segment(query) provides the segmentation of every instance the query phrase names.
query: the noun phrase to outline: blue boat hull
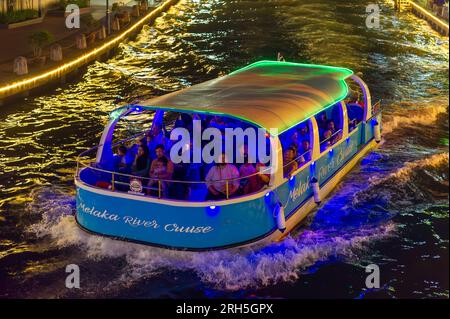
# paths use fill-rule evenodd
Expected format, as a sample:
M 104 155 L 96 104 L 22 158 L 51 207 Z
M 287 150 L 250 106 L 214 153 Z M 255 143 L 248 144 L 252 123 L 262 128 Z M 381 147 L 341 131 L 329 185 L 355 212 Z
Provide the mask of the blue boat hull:
M 326 196 L 352 167 L 376 144 L 373 138 L 373 125 L 361 123 L 357 129 L 333 147 L 331 151 L 324 152 L 318 160 L 307 165 L 292 178 L 273 190 L 243 198 L 214 203 L 203 202 L 195 203 L 177 202 L 100 189 L 86 184 L 76 178 L 77 193 L 76 198 L 77 205 L 76 218 L 79 225 L 84 229 L 94 233 L 124 240 L 175 249 L 192 250 L 203 250 L 220 249 L 243 245 L 263 240 L 278 238 L 284 236 L 278 229 L 274 211 L 278 200 L 284 205 L 287 224 L 287 233 L 291 230 L 315 207 L 310 180 L 313 176 L 317 178 L 322 192 L 320 196 Z
M 80 184 L 77 188 L 77 222 L 87 230 L 116 238 L 125 239 L 148 244 L 179 249 L 191 249 L 198 250 L 216 248 L 223 248 L 236 245 L 241 245 L 267 236 L 276 230 L 275 221 L 264 196 L 248 201 L 234 204 L 219 206 L 191 207 L 175 206 L 153 202 L 146 198 L 138 198 L 134 195 L 112 193 L 106 190 L 92 189 Z

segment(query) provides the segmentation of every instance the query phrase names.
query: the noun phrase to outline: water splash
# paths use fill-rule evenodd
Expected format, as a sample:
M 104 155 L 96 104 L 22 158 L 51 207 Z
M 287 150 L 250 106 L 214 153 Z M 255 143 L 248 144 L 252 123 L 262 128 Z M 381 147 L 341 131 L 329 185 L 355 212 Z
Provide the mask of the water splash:
M 436 200 L 448 198 L 449 153 L 441 153 L 416 161 L 407 163 L 393 172 L 385 176 L 372 177 L 369 181 L 369 186 L 365 189 L 357 193 L 353 200 L 353 205 L 359 207 L 373 203 L 377 203 L 381 206 L 395 208 L 411 206 L 418 203 L 429 202 Z
M 39 239 L 50 234 L 58 235 L 64 235 L 65 232 L 58 233 L 57 225 L 64 224 L 64 220 L 68 219 L 67 217 L 75 215 L 75 198 L 67 188 L 53 187 L 34 188 L 30 195 L 31 201 L 27 206 L 27 211 L 33 215 L 40 215 L 41 218 L 39 222 L 30 225 L 26 230 L 27 232 L 35 234 Z
M 309 267 L 332 258 L 340 258 L 344 260 L 355 258 L 368 248 L 373 241 L 392 236 L 395 232 L 395 226 L 391 223 L 374 226 L 359 227 L 343 232 L 336 229 L 305 230 L 295 237 L 289 237 L 280 243 L 273 243 L 263 247 L 234 248 L 229 250 L 206 252 L 189 252 L 175 251 L 125 242 L 88 234 L 78 227 L 72 215 L 75 207 L 74 198 L 58 189 L 54 192 L 48 188 L 33 192 L 34 201 L 29 206 L 34 214 L 42 213 L 42 219 L 27 230 L 40 238 L 50 237 L 52 246 L 59 249 L 74 246 L 84 252 L 87 258 L 97 262 L 107 258 L 125 258 L 126 264 L 119 279 L 107 285 L 107 289 L 113 290 L 119 287 L 129 287 L 147 278 L 151 278 L 166 270 L 193 271 L 203 283 L 221 290 L 234 291 L 251 288 L 259 288 L 283 282 L 288 282 L 296 279 Z
M 388 114 L 383 116 L 383 134 L 386 135 L 391 133 L 398 128 L 400 128 L 414 124 L 425 124 L 427 125 L 436 121 L 440 115 L 447 113 L 447 107 L 443 105 L 448 105 L 448 100 L 438 99 L 432 102 L 428 101 L 416 102 L 418 101 L 410 102 L 404 102 L 399 105 L 391 105 L 390 107 L 396 111 L 391 112 Z M 415 109 L 411 110 L 411 106 L 415 106 Z M 408 116 L 405 116 L 405 112 L 408 112 Z

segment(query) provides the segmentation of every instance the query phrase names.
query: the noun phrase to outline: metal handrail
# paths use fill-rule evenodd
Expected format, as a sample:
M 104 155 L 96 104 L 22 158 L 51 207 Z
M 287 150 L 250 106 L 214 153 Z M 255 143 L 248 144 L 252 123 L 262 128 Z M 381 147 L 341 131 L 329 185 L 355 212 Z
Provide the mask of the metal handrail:
M 375 113 L 373 113 L 371 117 L 365 121 L 364 122 L 365 124 L 375 118 L 380 114 L 381 114 L 383 110 L 382 111 L 381 105 L 381 101 L 379 101 L 374 105 L 380 105 L 380 109 Z
M 231 179 L 215 180 L 210 182 L 204 181 L 187 181 L 162 179 L 147 177 L 138 176 L 129 174 L 120 173 L 103 169 L 96 167 L 91 166 L 92 162 L 85 162 L 77 159 L 77 167 L 78 171 L 80 170 L 79 165 L 81 164 L 84 168 L 88 168 L 101 173 L 114 174 L 117 176 L 120 176 L 128 178 L 134 178 L 143 179 L 151 181 L 157 181 L 171 183 L 199 184 L 205 184 L 213 182 L 215 183 L 226 182 L 234 182 L 239 181 L 263 174 L 264 171 L 270 172 L 272 168 L 268 167 L 263 170 L 247 176 L 243 177 L 235 178 Z
M 185 181 L 169 180 L 159 179 L 132 175 L 114 172 L 90 166 L 86 166 L 90 164 L 82 162 L 77 162 L 77 171 L 76 176 L 78 180 L 80 180 L 78 163 L 88 168 L 101 173 L 111 174 L 111 191 L 116 191 L 115 184 L 124 185 L 128 186 L 131 184 L 118 180 L 117 181 L 117 176 L 129 178 L 131 179 L 146 180 L 149 182 L 157 182 L 157 188 L 148 187 L 147 185 L 142 185 L 143 189 L 153 190 L 157 190 L 158 194 L 157 196 L 160 200 L 163 196 L 162 183 L 179 183 L 191 185 L 206 185 L 210 183 L 225 183 L 226 190 L 225 194 L 227 200 L 230 199 L 230 182 L 235 182 L 247 179 L 252 176 L 258 175 L 263 173 L 259 172 L 248 176 L 233 179 L 217 180 L 208 182 L 204 181 L 200 182 Z M 256 193 L 265 190 L 264 186 L 263 188 Z
M 202 185 L 210 183 L 206 181 L 186 181 L 161 179 L 155 178 L 145 177 L 105 170 L 91 165 L 92 161 L 86 162 L 80 158 L 88 156 L 88 155 L 91 152 L 98 149 L 100 147 L 99 145 L 85 151 L 79 155 L 76 159 L 77 165 L 76 177 L 79 177 L 80 163 L 84 168 L 88 168 L 98 172 L 112 174 L 116 176 L 120 176 L 128 178 L 137 178 L 152 181 L 164 182 L 169 183 L 181 183 L 193 185 L 195 184 Z M 266 172 L 269 173 L 273 170 L 269 167 L 247 176 L 236 178 L 230 179 L 216 180 L 211 182 L 220 183 L 227 183 L 228 188 L 228 182 L 234 182 L 239 181 L 263 174 Z M 115 143 L 111 146 L 114 147 L 123 144 L 140 136 L 146 135 L 149 131 L 145 131 Z M 298 156 L 294 160 L 282 166 L 284 168 L 293 163 L 296 162 L 307 154 L 312 152 L 312 150 L 309 150 Z M 338 134 L 342 132 L 341 128 L 330 137 L 320 143 L 320 146 L 332 139 Z M 364 123 L 368 123 L 367 122 L 381 113 L 381 109 L 376 113 L 369 119 Z M 374 105 L 381 104 L 381 101 L 379 101 Z
M 287 167 L 291 164 L 298 161 L 299 159 L 303 157 L 307 154 L 312 152 L 312 150 L 308 150 L 310 151 L 307 151 L 301 155 L 297 157 L 296 158 L 285 165 L 282 167 L 285 168 Z
M 110 146 L 113 148 L 125 143 L 131 140 L 135 139 L 140 136 L 147 134 L 149 131 L 145 131 L 138 134 L 134 135 L 130 137 L 115 143 Z M 81 157 L 83 157 L 87 156 L 87 154 L 93 151 L 98 149 L 98 148 L 103 145 L 97 145 L 83 152 L 77 156 L 76 161 L 81 161 Z
M 320 141 L 320 146 L 326 142 L 327 142 L 335 137 L 338 133 L 342 133 L 342 129 L 337 130 L 333 135 L 332 133 L 332 136 L 326 139 L 321 142 Z

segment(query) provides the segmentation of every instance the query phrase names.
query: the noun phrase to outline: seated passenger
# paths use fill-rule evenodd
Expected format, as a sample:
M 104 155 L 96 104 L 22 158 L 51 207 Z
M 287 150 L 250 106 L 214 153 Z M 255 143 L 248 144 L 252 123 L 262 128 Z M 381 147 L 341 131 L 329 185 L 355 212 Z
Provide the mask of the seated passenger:
M 299 137 L 297 130 L 292 131 L 288 132 L 281 137 L 280 140 L 282 145 L 282 149 L 293 148 L 295 152 L 295 158 L 297 155 L 297 151 L 298 151 L 300 147 L 299 140 L 298 135 Z
M 138 150 L 140 146 L 147 146 L 145 138 L 140 137 L 136 137 L 136 138 L 133 145 L 129 148 L 129 152 L 128 152 L 127 156 L 132 158 L 131 162 L 132 160 L 133 162 L 135 157 L 138 153 Z
M 283 173 L 285 178 L 290 178 L 294 172 L 298 169 L 298 164 L 295 160 L 295 151 L 294 149 L 289 147 L 285 150 L 284 155 L 284 162 Z
M 330 120 L 327 127 L 330 132 L 331 130 L 332 136 L 330 143 L 331 141 L 331 144 L 334 144 L 339 141 L 342 137 L 342 131 L 338 130 L 335 125 L 334 121 Z
M 269 184 L 270 180 L 270 173 L 269 169 L 265 164 L 261 163 L 257 163 L 256 166 L 256 171 L 260 173 L 257 175 L 256 176 L 258 187 L 259 187 L 258 190 L 262 189 L 265 186 Z
M 318 117 L 317 122 L 319 130 L 326 130 L 327 128 L 327 121 L 328 121 L 326 112 L 322 112 Z
M 257 163 L 256 168 L 253 164 L 249 163 L 244 163 L 239 170 L 241 179 L 241 183 L 240 187 L 243 195 L 252 194 L 257 192 L 263 188 L 269 181 L 270 177 L 265 174 L 264 175 L 259 173 L 259 168 L 264 169 L 265 166 L 261 163 Z
M 351 132 L 355 129 L 356 129 L 358 122 L 356 118 L 355 119 L 349 120 L 349 132 Z
M 298 143 L 291 143 L 288 147 L 288 148 L 292 148 L 294 151 L 294 159 L 298 159 L 297 158 L 299 155 L 300 148 Z
M 123 145 L 120 145 L 117 150 L 117 154 L 115 154 L 113 159 L 114 171 L 126 174 L 127 172 L 128 174 L 129 163 L 127 160 L 127 153 L 128 149 Z
M 138 153 L 136 154 L 135 159 L 132 165 L 132 173 L 137 176 L 144 177 L 148 176 L 149 168 L 150 164 L 149 151 L 146 145 L 140 145 L 138 149 Z
M 299 152 L 301 155 L 298 161 L 300 165 L 309 162 L 311 159 L 311 152 L 310 143 L 308 139 L 304 139 L 302 142 L 302 144 L 300 152 Z
M 233 180 L 228 182 L 228 196 L 231 197 L 238 191 L 239 187 L 239 172 L 235 166 L 226 162 L 226 158 L 225 154 L 221 154 L 221 163 L 217 163 L 211 168 L 207 174 L 205 179 L 208 189 L 208 194 L 205 200 L 218 200 L 227 198 L 227 182 L 224 180 Z
M 288 147 L 291 147 L 295 149 L 296 153 L 295 157 L 297 154 L 300 148 L 299 137 L 299 133 L 296 129 L 292 134 L 290 138 L 290 142 Z
M 321 152 L 325 151 L 327 149 L 332 145 L 331 141 L 332 137 L 332 132 L 329 130 L 325 130 L 327 131 L 324 131 L 322 140 L 321 145 Z
M 165 150 L 169 150 L 171 145 L 170 143 L 170 139 L 166 137 L 163 130 L 162 129 L 162 125 L 158 123 L 155 123 L 152 128 L 151 132 L 147 135 L 147 140 L 146 140 L 148 148 L 150 151 L 150 155 L 151 159 L 155 159 L 157 157 L 154 151 L 158 145 L 163 145 L 165 149 Z
M 244 168 L 244 170 L 241 166 L 240 173 L 241 178 L 249 176 L 249 178 L 240 181 L 247 180 L 244 184 L 241 183 L 242 193 L 244 195 L 256 193 L 260 191 L 265 186 L 269 184 L 270 180 L 270 174 L 268 174 L 267 167 L 261 163 L 257 163 L 256 168 L 251 164 L 243 164 L 246 165 L 251 165 Z
M 172 162 L 165 156 L 165 147 L 161 144 L 156 146 L 155 150 L 156 158 L 151 162 L 150 172 L 149 176 L 153 179 L 149 181 L 149 187 L 159 187 L 158 180 L 165 180 L 161 182 L 161 191 L 163 197 L 167 197 L 168 193 L 168 184 L 167 180 L 171 180 L 174 170 L 174 166 Z M 156 191 L 150 191 L 149 194 L 155 196 L 158 192 Z
M 358 92 L 355 96 L 353 100 L 349 103 L 354 104 L 361 106 L 359 107 L 364 108 L 364 102 L 360 100 L 360 93 Z
M 249 188 L 250 178 L 244 178 L 247 177 L 252 177 L 256 172 L 256 170 L 252 163 L 250 163 L 248 156 L 248 148 L 246 144 L 244 147 L 244 153 L 243 155 L 244 159 L 244 163 L 240 166 L 239 170 L 240 178 L 241 176 L 240 183 L 240 189 L 243 195 L 244 194 L 249 194 Z
M 151 132 L 146 132 L 145 136 L 146 142 L 146 144 L 149 150 L 149 152 L 151 152 L 151 148 L 150 148 L 152 140 L 152 137 Z
M 333 135 L 336 131 L 336 126 L 333 120 L 329 120 L 328 122 L 327 120 L 327 125 L 326 130 L 332 131 L 331 132 Z
M 181 200 L 187 200 L 190 194 L 190 184 L 186 183 L 187 179 L 188 164 L 180 163 L 178 164 L 174 164 L 174 172 L 172 178 L 174 181 L 169 188 L 169 197 L 174 199 Z
M 299 140 L 303 140 L 308 139 L 309 141 L 309 129 L 308 125 L 304 125 L 298 130 L 299 134 Z
M 356 124 L 362 122 L 364 115 L 364 108 L 362 107 L 358 104 L 353 103 L 349 103 L 348 105 L 347 103 L 347 112 L 348 118 L 352 121 L 356 121 Z

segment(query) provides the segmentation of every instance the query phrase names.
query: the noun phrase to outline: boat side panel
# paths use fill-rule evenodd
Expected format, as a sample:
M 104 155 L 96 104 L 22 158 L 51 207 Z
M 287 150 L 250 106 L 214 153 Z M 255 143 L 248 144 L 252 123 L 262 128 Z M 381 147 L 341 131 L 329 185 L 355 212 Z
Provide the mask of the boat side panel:
M 285 207 L 286 217 L 290 217 L 302 205 L 313 196 L 313 191 L 310 182 L 312 177 L 318 178 L 321 187 L 330 180 L 336 172 L 340 170 L 345 164 L 361 150 L 362 133 L 365 128 L 364 124 L 360 123 L 356 131 L 352 132 L 349 136 L 338 145 L 332 147 L 332 152 L 326 151 L 317 161 L 312 163 L 300 171 L 293 177 L 277 188 L 276 193 Z
M 312 189 L 310 185 L 310 179 L 312 166 L 308 165 L 298 173 L 282 185 L 276 190 L 276 194 L 281 202 L 285 208 L 285 213 L 287 218 L 305 201 L 313 195 Z
M 367 123 L 363 124 L 364 133 L 363 138 L 363 143 L 367 143 L 372 139 L 373 139 L 375 134 L 375 130 L 374 128 L 376 123 L 380 123 L 378 124 L 382 125 L 382 117 L 381 113 L 380 113 L 373 118 L 367 121 Z
M 377 144 L 374 140 L 370 140 L 372 141 L 367 144 L 338 171 L 320 188 L 320 197 L 324 198 L 330 194 L 335 187 L 346 175 L 364 156 L 373 149 L 376 148 Z M 284 238 L 291 231 L 317 206 L 313 198 L 309 198 L 300 206 L 302 207 L 292 212 L 290 217 L 286 222 L 286 232 L 282 233 L 281 232 L 277 232 L 272 235 L 272 240 L 278 241 Z
M 77 221 L 84 228 L 95 233 L 152 244 L 184 249 L 199 249 L 220 247 L 237 244 L 253 240 L 273 232 L 276 228 L 271 205 L 265 196 L 250 201 L 229 205 L 209 207 L 178 207 L 133 199 L 134 195 L 130 195 L 129 199 L 114 196 L 114 193 L 83 186 L 77 186 Z
M 361 124 L 357 127 L 357 131 L 351 132 L 353 133 L 343 140 L 339 144 L 328 150 L 316 161 L 315 165 L 315 169 L 314 176 L 318 179 L 321 186 L 338 170 L 350 159 L 357 153 L 360 147 L 361 143 L 361 132 L 363 128 L 363 124 Z
M 77 186 L 77 219 L 81 226 L 95 233 L 152 244 L 184 249 L 211 249 L 239 245 L 257 240 L 274 233 L 276 229 L 273 211 L 276 202 L 279 201 L 286 206 L 285 211 L 289 224 L 296 223 L 299 218 L 290 218 L 298 215 L 304 216 L 305 204 L 310 202 L 313 194 L 309 181 L 312 176 L 318 177 L 321 187 L 327 188 L 327 194 L 348 170 L 341 170 L 341 168 L 355 165 L 355 156 L 360 159 L 362 146 L 364 150 L 372 145 L 373 140 L 366 145 L 361 145 L 361 141 L 374 135 L 372 121 L 361 123 L 356 131 L 333 147 L 333 152 L 326 151 L 316 162 L 308 164 L 291 179 L 286 181 L 267 196 L 262 196 L 248 201 L 219 206 L 214 208 L 205 203 L 204 207 L 175 206 L 137 199 L 135 195 L 129 195 L 125 198 L 116 196 L 110 191 L 97 189 L 83 184 Z M 376 120 L 381 121 L 381 114 Z M 334 175 L 340 170 L 342 174 Z M 348 165 L 350 160 L 353 165 Z

